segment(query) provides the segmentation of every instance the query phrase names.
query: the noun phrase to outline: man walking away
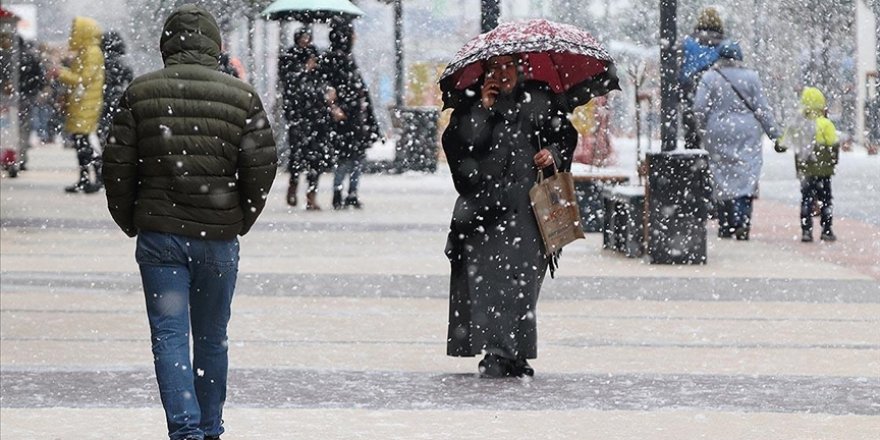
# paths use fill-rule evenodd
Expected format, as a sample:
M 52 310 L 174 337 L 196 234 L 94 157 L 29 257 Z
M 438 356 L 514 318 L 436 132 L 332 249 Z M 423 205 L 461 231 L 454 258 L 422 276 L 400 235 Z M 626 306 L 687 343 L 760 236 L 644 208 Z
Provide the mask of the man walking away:
M 117 224 L 128 236 L 137 236 L 136 258 L 143 282 L 156 373 L 170 439 L 217 439 L 224 432 L 222 414 L 226 393 L 228 361 L 227 325 L 231 314 L 231 301 L 238 271 L 239 245 L 236 236 L 247 234 L 262 211 L 276 172 L 276 148 L 262 103 L 252 87 L 218 70 L 221 42 L 220 30 L 214 18 L 203 8 L 191 4 L 180 7 L 166 19 L 159 45 L 166 68 L 136 78 L 124 93 L 104 152 L 105 180 L 109 210 Z M 194 345 L 192 363 L 190 359 L 190 331 Z

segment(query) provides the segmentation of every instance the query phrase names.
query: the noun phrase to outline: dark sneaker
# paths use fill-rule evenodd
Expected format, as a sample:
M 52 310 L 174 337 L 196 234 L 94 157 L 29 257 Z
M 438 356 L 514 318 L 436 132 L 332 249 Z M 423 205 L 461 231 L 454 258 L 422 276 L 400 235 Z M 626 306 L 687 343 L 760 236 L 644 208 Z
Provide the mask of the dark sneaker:
M 720 227 L 718 230 L 718 234 L 717 234 L 719 238 L 726 239 L 732 238 L 733 234 L 730 230 L 726 228 Z
M 83 191 L 88 194 L 98 192 L 103 189 L 103 184 L 95 183 L 86 183 L 84 186 Z
M 219 440 L 221 439 L 220 436 L 206 436 L 205 435 L 204 440 Z
M 821 234 L 821 240 L 824 241 L 832 242 L 836 241 L 836 237 L 834 233 L 831 231 L 826 231 Z
M 749 240 L 749 237 L 750 231 L 748 227 L 740 227 L 735 230 L 734 234 L 736 239 L 738 240 L 745 241 Z
M 85 192 L 85 190 L 87 183 L 83 182 L 73 185 L 65 187 L 65 192 L 70 193 L 76 193 Z
M 344 203 L 346 207 L 352 207 L 356 209 L 362 209 L 363 205 L 358 201 L 360 200 L 356 197 L 358 196 L 353 196 L 349 195 L 351 196 L 346 197 Z
M 801 241 L 804 242 L 811 242 L 813 241 L 813 237 L 811 232 L 809 231 L 803 231 L 802 234 Z

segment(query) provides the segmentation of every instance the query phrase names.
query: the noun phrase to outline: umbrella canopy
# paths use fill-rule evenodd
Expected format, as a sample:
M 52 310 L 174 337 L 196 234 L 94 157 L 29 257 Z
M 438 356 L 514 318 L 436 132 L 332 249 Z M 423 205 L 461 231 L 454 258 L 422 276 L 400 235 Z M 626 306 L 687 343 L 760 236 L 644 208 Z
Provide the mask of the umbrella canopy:
M 453 58 L 440 77 L 441 89 L 444 93 L 444 102 L 449 105 L 447 98 L 476 84 L 483 75 L 483 62 L 494 56 L 503 55 L 518 55 L 525 79 L 546 82 L 555 93 L 563 93 L 581 85 L 590 86 L 590 80 L 600 78 L 608 83 L 608 90 L 617 89 L 617 82 L 612 70 L 613 59 L 595 38 L 585 31 L 570 25 L 556 23 L 541 19 L 505 23 L 490 31 L 479 35 L 464 45 Z
M 348 0 L 276 0 L 260 13 L 270 20 L 296 20 L 305 23 L 330 20 L 335 17 L 354 18 L 364 15 L 363 11 Z

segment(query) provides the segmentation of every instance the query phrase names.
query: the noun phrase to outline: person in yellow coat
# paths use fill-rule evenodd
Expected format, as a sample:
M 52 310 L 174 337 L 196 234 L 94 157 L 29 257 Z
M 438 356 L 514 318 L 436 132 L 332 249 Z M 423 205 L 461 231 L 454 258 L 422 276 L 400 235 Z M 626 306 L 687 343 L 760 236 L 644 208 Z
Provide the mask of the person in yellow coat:
M 84 17 L 76 17 L 73 21 L 72 29 L 68 43 L 72 59 L 69 67 L 58 69 L 56 73 L 58 80 L 66 86 L 68 90 L 65 113 L 65 129 L 68 140 L 76 150 L 79 164 L 80 174 L 78 182 L 64 190 L 74 193 L 78 192 L 93 193 L 99 191 L 102 187 L 100 156 L 96 155 L 89 139 L 90 134 L 96 131 L 103 104 L 104 68 L 104 58 L 101 49 L 101 41 L 102 29 L 95 19 Z M 90 181 L 90 167 L 95 169 L 95 182 Z
M 800 180 L 802 194 L 801 213 L 802 242 L 813 242 L 813 227 L 812 212 L 814 201 L 818 201 L 821 208 L 821 222 L 822 230 L 820 238 L 824 241 L 835 241 L 836 237 L 832 230 L 832 201 L 831 182 L 839 157 L 839 141 L 834 124 L 826 116 L 826 99 L 819 89 L 812 87 L 805 87 L 801 96 L 801 113 L 787 128 L 783 137 L 776 146 L 776 151 L 781 153 L 790 148 L 794 149 L 797 176 Z

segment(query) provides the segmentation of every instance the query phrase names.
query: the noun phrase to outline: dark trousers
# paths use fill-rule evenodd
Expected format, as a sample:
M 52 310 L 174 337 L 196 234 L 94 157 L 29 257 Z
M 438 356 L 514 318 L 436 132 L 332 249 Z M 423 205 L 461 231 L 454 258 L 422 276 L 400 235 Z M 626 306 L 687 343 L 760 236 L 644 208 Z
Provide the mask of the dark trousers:
M 721 231 L 728 233 L 732 233 L 738 229 L 743 228 L 747 230 L 750 228 L 753 206 L 753 197 L 749 196 L 743 196 L 729 200 L 722 200 L 717 202 L 717 210 L 719 225 Z
M 801 180 L 801 186 L 802 200 L 800 213 L 802 230 L 812 232 L 813 225 L 812 214 L 812 207 L 817 200 L 821 207 L 821 223 L 823 232 L 831 232 L 833 211 L 832 204 L 831 177 L 803 177 Z
M 102 183 L 102 161 L 100 157 L 96 155 L 89 139 L 89 135 L 85 134 L 71 134 L 70 141 L 75 149 L 77 156 L 80 172 L 80 185 L 90 181 L 89 172 L 90 167 L 94 167 L 96 183 Z

